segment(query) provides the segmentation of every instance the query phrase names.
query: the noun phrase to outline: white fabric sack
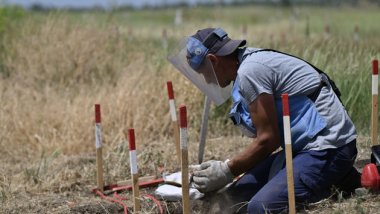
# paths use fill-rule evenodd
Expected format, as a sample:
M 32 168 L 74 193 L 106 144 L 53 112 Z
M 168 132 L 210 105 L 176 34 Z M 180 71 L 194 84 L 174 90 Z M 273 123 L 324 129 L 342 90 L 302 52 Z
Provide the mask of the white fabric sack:
M 177 201 L 182 200 L 182 188 L 173 185 L 166 184 L 159 186 L 155 191 L 155 195 L 162 198 L 163 199 L 169 201 Z M 177 172 L 172 174 L 167 175 L 163 175 L 163 178 L 165 182 L 169 182 L 174 183 L 181 185 L 181 172 Z M 197 190 L 197 189 L 190 186 L 189 191 L 189 195 L 191 200 L 195 200 L 203 197 L 205 195 Z

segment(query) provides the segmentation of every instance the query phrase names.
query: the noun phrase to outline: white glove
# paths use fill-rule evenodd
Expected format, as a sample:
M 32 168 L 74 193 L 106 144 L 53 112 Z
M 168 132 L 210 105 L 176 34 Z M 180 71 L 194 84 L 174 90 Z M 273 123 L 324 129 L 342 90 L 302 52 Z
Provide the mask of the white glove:
M 194 171 L 193 175 L 194 187 L 203 193 L 209 192 L 221 189 L 229 183 L 232 182 L 234 177 L 229 168 L 226 162 L 219 161 L 213 160 L 205 162 L 200 165 L 200 170 Z

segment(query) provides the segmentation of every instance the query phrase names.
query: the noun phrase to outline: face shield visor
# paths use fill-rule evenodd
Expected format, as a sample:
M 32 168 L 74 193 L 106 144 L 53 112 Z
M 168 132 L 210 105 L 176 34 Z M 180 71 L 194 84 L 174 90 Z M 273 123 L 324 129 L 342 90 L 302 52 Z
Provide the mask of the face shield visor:
M 176 49 L 169 54 L 168 59 L 172 65 L 176 67 L 178 71 L 179 71 L 188 79 L 212 101 L 218 106 L 225 102 L 230 96 L 231 87 L 230 85 L 226 87 L 222 88 L 219 84 L 217 77 L 214 71 L 213 66 L 211 62 L 207 57 L 208 49 L 200 41 L 193 37 L 187 37 L 180 41 L 180 42 Z

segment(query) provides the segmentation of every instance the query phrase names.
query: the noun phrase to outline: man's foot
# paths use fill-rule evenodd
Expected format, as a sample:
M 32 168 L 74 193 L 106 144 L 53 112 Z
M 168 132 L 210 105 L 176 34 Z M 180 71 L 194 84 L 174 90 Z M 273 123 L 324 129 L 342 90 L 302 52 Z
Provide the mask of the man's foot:
M 336 184 L 336 187 L 346 195 L 346 194 L 349 195 L 355 192 L 355 189 L 361 187 L 361 173 L 358 172 L 355 167 L 352 167 L 352 168 L 349 172 L 341 181 Z

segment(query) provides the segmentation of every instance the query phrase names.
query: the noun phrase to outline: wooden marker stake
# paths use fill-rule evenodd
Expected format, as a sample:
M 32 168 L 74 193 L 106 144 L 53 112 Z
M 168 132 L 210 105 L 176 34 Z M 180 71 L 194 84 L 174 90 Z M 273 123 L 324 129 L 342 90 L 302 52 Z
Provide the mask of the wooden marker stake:
M 167 84 L 167 88 L 169 100 L 170 113 L 171 115 L 173 132 L 174 132 L 175 143 L 178 161 L 181 162 L 180 142 L 180 137 L 179 128 L 177 120 L 176 108 L 175 103 L 173 86 L 171 81 L 168 81 Z
M 190 209 L 189 188 L 189 178 L 188 163 L 188 159 L 187 130 L 187 117 L 186 106 L 182 105 L 179 109 L 180 115 L 180 136 L 181 158 L 181 163 L 182 185 L 182 192 L 183 214 L 188 214 L 190 213 Z
M 103 192 L 104 188 L 103 171 L 103 166 L 102 151 L 102 147 L 101 128 L 101 115 L 100 104 L 95 104 L 95 137 L 96 155 L 97 175 L 97 186 L 100 191 Z
M 138 213 L 139 212 L 141 207 L 140 205 L 140 201 L 139 196 L 140 198 L 138 180 L 139 180 L 138 173 L 137 158 L 136 154 L 135 139 L 134 129 L 128 129 L 128 136 L 129 146 L 130 164 L 132 180 L 133 201 L 134 207 L 134 213 Z
M 378 59 L 377 61 L 376 59 L 372 61 L 372 104 L 371 123 L 371 136 L 372 146 L 377 145 L 377 140 L 378 136 L 377 132 L 378 128 Z
M 328 25 L 325 25 L 325 37 L 327 40 L 330 36 L 330 25 L 326 24 Z
M 356 25 L 354 28 L 354 41 L 358 42 L 360 40 L 359 31 L 359 26 Z
M 247 26 L 245 23 L 242 27 L 242 32 L 241 39 L 243 40 L 248 39 L 247 36 Z
M 289 109 L 288 98 L 288 94 L 282 94 L 283 116 L 284 137 L 285 143 L 286 166 L 287 175 L 288 197 L 289 209 L 289 213 L 291 214 L 296 214 L 295 199 L 294 187 L 293 168 L 292 154 L 291 133 L 290 124 Z
M 168 45 L 168 40 L 167 31 L 165 27 L 162 32 L 162 47 L 165 49 L 167 49 Z

